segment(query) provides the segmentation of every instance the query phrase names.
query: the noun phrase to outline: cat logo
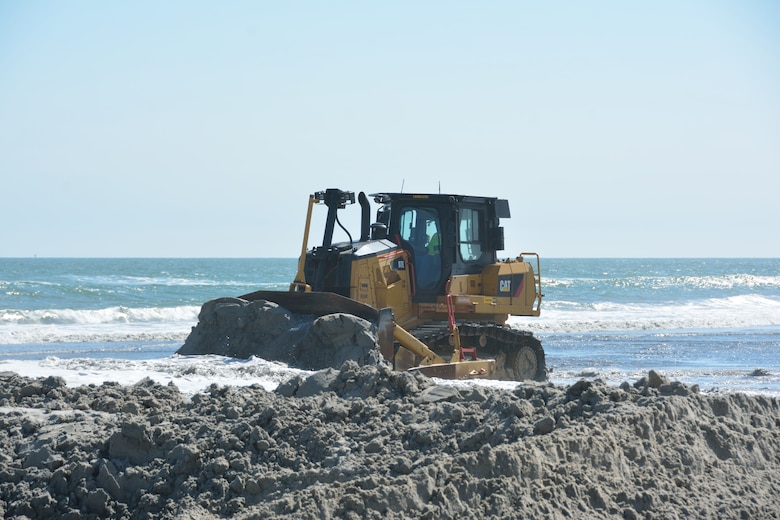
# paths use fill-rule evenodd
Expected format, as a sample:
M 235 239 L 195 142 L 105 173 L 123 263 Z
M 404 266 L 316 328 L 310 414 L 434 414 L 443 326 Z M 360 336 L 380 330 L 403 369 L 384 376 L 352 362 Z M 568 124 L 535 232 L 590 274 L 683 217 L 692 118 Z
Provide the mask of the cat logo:
M 524 285 L 524 274 L 520 273 L 516 273 L 508 275 L 501 275 L 498 277 L 497 296 L 502 296 L 519 297 L 523 291 Z

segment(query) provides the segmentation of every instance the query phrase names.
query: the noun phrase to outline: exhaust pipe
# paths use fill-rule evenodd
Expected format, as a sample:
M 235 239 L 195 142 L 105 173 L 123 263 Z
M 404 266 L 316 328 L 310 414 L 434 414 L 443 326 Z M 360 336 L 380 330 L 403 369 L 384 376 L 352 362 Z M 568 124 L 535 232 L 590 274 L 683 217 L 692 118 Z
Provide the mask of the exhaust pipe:
M 359 242 L 365 242 L 369 240 L 370 232 L 370 204 L 368 199 L 364 192 L 360 191 L 358 198 L 361 208 L 361 234 Z

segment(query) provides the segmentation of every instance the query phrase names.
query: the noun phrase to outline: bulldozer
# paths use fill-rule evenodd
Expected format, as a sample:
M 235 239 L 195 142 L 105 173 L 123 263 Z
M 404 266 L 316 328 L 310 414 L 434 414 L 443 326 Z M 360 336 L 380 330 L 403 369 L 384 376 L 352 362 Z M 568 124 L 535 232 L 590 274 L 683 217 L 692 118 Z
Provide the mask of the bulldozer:
M 360 206 L 360 235 L 353 236 L 340 220 L 340 212 L 356 202 L 354 192 L 332 188 L 310 194 L 302 246 L 294 280 L 287 291 L 256 291 L 239 297 L 248 302 L 267 300 L 294 313 L 317 316 L 344 312 L 375 324 L 381 356 L 396 370 L 419 371 L 429 376 L 451 379 L 477 378 L 545 381 L 547 376 L 544 350 L 532 333 L 507 326 L 508 316 L 539 316 L 542 298 L 539 254 L 525 252 L 512 259 L 499 259 L 497 253 L 504 250 L 504 233 L 499 220 L 511 217 L 507 199 L 446 194 L 378 193 L 371 195 L 378 207 L 372 220 L 370 199 L 361 191 L 356 199 Z M 322 244 L 308 248 L 313 208 L 324 205 L 327 209 Z M 348 240 L 333 242 L 337 224 L 343 230 Z

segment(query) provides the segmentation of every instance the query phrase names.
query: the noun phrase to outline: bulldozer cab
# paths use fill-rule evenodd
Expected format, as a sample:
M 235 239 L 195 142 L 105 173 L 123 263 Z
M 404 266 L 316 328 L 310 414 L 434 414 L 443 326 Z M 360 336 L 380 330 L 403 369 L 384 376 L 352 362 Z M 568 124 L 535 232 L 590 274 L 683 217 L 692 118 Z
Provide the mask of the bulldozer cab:
M 498 250 L 503 250 L 503 229 L 499 225 L 499 218 L 509 218 L 508 201 L 501 199 L 469 196 L 384 193 L 374 195 L 375 201 L 381 205 L 377 213 L 377 220 L 387 227 L 389 238 L 408 251 L 412 266 L 413 302 L 436 302 L 436 297 L 445 294 L 447 281 L 452 275 L 480 273 L 485 266 L 496 262 Z

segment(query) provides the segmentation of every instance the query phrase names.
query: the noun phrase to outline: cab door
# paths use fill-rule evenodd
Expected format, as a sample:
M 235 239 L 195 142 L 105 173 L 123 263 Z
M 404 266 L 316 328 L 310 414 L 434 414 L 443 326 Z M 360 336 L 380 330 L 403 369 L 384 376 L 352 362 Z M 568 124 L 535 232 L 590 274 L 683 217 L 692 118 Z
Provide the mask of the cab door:
M 403 247 L 409 249 L 411 254 L 414 274 L 415 296 L 421 301 L 426 301 L 436 296 L 442 283 L 442 242 L 446 240 L 442 231 L 438 208 L 431 206 L 411 206 L 403 209 L 399 216 L 399 226 L 398 233 Z

